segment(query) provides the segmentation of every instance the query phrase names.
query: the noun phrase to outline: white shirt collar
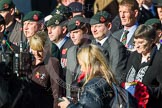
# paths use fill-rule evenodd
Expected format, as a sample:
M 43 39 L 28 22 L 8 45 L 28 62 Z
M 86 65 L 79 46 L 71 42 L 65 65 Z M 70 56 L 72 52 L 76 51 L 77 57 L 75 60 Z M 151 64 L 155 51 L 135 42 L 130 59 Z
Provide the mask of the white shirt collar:
M 103 40 L 97 40 L 96 38 L 96 42 L 99 42 L 101 45 L 101 47 L 108 38 L 111 33 L 110 31 L 106 34 L 105 38 L 101 39 Z
M 67 39 L 66 35 L 62 40 L 57 43 L 55 43 L 58 47 L 60 49 L 66 41 Z

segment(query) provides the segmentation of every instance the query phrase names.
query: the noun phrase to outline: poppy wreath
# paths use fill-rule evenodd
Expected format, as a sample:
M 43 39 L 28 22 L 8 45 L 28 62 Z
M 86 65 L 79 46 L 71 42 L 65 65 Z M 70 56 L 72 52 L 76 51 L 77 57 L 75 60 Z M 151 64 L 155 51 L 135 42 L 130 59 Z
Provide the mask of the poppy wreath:
M 133 96 L 137 99 L 138 103 L 138 108 L 146 108 L 146 106 L 149 100 L 149 95 L 148 91 L 147 86 L 145 86 L 142 82 L 136 81 L 134 81 L 130 83 L 133 83 L 135 86 L 135 91 Z M 125 87 L 125 83 L 122 83 L 121 85 L 124 89 Z

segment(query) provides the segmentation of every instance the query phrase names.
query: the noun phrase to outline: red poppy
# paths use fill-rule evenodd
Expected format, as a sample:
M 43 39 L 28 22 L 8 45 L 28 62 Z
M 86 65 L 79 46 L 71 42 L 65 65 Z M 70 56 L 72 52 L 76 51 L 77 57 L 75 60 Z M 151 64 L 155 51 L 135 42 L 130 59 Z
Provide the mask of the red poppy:
M 34 14 L 33 17 L 34 21 L 38 21 L 39 19 L 38 15 L 36 14 Z
M 4 9 L 8 9 L 9 7 L 9 6 L 6 2 L 3 6 Z
M 101 16 L 100 18 L 100 22 L 103 23 L 106 21 L 105 17 Z
M 40 78 L 40 74 L 41 73 L 37 72 L 36 71 L 35 78 L 39 79 Z
M 66 54 L 67 50 L 67 48 L 65 49 L 63 49 L 62 52 L 63 55 Z
M 80 26 L 81 22 L 78 20 L 75 21 L 76 26 Z

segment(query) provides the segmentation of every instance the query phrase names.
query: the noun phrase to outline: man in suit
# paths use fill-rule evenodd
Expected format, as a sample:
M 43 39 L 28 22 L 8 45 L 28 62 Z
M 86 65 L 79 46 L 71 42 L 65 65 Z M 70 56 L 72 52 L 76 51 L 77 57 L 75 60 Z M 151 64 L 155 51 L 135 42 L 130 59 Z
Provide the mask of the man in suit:
M 114 37 L 125 45 L 125 47 L 129 49 L 133 49 L 133 45 L 134 47 L 133 43 L 134 37 L 133 39 L 133 34 L 136 29 L 138 25 L 137 21 L 138 11 L 139 13 L 138 6 L 138 2 L 137 4 L 136 0 L 122 0 L 124 1 L 120 2 L 119 7 L 119 15 L 121 20 L 121 24 L 125 27 L 124 28 L 117 31 L 113 33 L 113 37 Z M 126 41 L 127 42 L 123 43 L 124 36 L 125 31 L 127 31 L 127 35 L 125 39 Z
M 157 12 L 156 8 L 153 3 L 153 0 L 137 0 L 137 1 L 139 5 L 139 10 L 140 8 L 138 19 L 139 24 L 142 24 L 146 22 L 144 21 L 148 21 L 146 20 L 153 18 L 157 18 Z
M 94 39 L 92 42 L 94 44 L 99 44 L 99 46 L 104 53 L 107 58 L 107 60 L 112 70 L 113 71 L 116 78 L 119 83 L 123 81 L 122 78 L 124 77 L 125 73 L 124 74 L 125 67 L 127 60 L 127 56 L 126 49 L 123 44 L 118 41 L 118 40 L 113 37 L 110 31 L 110 30 L 112 26 L 110 19 L 110 14 L 105 11 L 102 11 L 97 13 L 90 19 L 91 31 L 93 35 Z

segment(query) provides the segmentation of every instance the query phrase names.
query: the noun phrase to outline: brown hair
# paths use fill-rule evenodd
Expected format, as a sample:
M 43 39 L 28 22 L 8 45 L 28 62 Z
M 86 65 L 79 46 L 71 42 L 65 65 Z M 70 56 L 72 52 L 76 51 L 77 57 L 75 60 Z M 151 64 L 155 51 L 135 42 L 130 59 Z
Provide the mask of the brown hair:
M 135 32 L 134 34 L 134 38 L 136 39 L 139 38 L 143 38 L 149 41 L 155 40 L 156 36 L 156 32 L 153 26 L 149 25 L 142 24 L 139 26 L 138 27 Z
M 132 11 L 137 10 L 139 10 L 139 8 L 138 4 L 136 0 L 122 0 L 119 4 L 119 6 L 129 6 L 130 7 Z

